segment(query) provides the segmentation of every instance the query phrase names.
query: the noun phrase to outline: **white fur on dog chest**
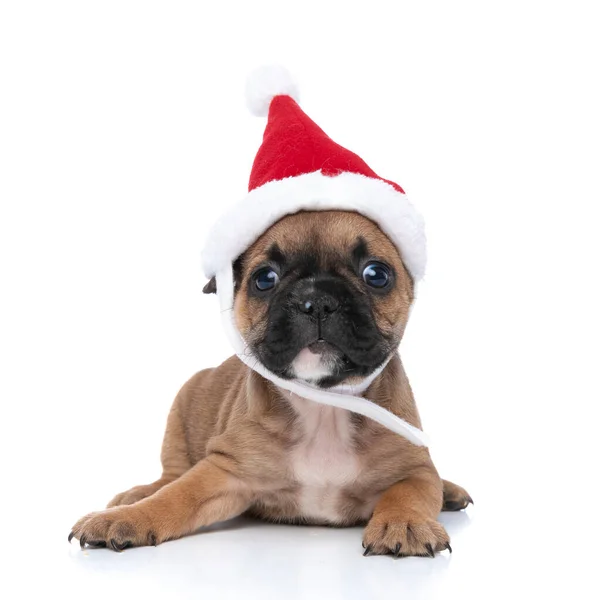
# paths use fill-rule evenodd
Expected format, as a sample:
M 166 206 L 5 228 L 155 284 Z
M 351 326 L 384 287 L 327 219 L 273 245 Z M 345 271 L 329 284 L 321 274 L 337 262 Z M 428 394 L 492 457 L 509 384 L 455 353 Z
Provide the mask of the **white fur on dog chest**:
M 339 510 L 342 490 L 354 482 L 359 475 L 359 463 L 358 458 L 352 446 L 352 427 L 349 411 L 319 404 L 293 395 L 289 400 L 298 415 L 298 423 L 302 430 L 301 440 L 292 451 L 291 466 L 294 478 L 301 486 L 299 501 L 299 508 L 302 516 L 333 523 L 341 522 L 342 516 Z

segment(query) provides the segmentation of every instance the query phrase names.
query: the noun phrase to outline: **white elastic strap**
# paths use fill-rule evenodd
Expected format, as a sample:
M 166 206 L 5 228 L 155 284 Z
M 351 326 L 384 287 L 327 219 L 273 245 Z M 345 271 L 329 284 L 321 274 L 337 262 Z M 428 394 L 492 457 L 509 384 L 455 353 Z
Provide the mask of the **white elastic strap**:
M 364 392 L 385 367 L 387 361 L 357 386 L 343 385 L 325 390 L 301 381 L 283 379 L 268 370 L 251 352 L 236 326 L 233 309 L 234 295 L 234 283 L 232 266 L 228 265 L 216 275 L 217 290 L 224 329 L 233 348 L 240 360 L 253 370 L 279 387 L 309 400 L 358 413 L 375 421 L 390 430 L 404 437 L 417 446 L 428 446 L 427 436 L 419 429 L 375 403 L 356 395 Z

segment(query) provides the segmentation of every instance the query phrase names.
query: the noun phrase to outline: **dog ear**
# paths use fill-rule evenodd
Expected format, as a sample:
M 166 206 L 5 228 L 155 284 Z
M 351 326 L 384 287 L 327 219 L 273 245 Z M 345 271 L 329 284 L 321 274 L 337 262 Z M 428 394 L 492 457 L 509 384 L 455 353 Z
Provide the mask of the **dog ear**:
M 233 264 L 234 285 L 236 292 L 240 287 L 242 282 L 243 276 L 243 267 L 244 255 L 242 255 L 236 259 Z
M 208 294 L 217 293 L 216 278 L 212 277 L 203 288 L 203 293 Z
M 233 267 L 234 275 L 234 281 L 237 288 L 241 284 L 242 274 L 242 262 L 243 258 L 239 257 L 234 263 Z M 206 284 L 203 289 L 203 293 L 208 294 L 217 293 L 217 289 L 216 278 L 212 277 Z

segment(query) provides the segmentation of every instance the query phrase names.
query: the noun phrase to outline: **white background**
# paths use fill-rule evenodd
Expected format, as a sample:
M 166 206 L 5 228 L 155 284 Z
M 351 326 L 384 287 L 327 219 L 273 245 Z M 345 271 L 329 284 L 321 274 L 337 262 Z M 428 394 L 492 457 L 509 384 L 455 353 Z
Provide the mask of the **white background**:
M 459 598 L 532 597 L 568 591 L 578 598 L 597 595 L 597 502 L 598 306 L 600 121 L 598 21 L 591 2 L 367 2 L 190 2 L 22 2 L 0 4 L 0 297 L 1 591 L 16 599 L 59 594 L 63 597 L 264 598 Z M 208 227 L 227 205 L 242 197 L 265 123 L 246 112 L 243 96 L 245 75 L 258 64 L 284 63 L 299 81 L 304 109 L 338 142 L 359 153 L 381 175 L 399 182 L 426 217 L 431 263 L 401 349 L 440 473 L 466 487 L 477 502 L 464 514 L 442 516 L 453 539 L 454 555 L 427 559 L 362 558 L 359 530 L 292 528 L 242 522 L 157 547 L 114 553 L 71 548 L 65 540 L 74 521 L 128 487 L 153 480 L 161 473 L 158 458 L 166 415 L 176 391 L 196 370 L 219 363 L 230 351 L 220 329 L 216 297 L 203 296 L 200 252 Z

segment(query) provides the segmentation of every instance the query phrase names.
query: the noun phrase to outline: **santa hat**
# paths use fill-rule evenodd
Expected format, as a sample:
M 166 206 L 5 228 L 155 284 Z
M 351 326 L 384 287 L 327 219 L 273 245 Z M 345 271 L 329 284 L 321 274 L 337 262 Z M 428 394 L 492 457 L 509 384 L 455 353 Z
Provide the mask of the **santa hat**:
M 422 279 L 426 262 L 426 246 L 423 220 L 397 183 L 381 178 L 356 154 L 335 143 L 300 109 L 298 91 L 288 72 L 281 67 L 265 67 L 256 71 L 248 80 L 246 93 L 249 110 L 256 116 L 268 116 L 263 142 L 255 158 L 249 180 L 249 194 L 234 205 L 217 221 L 210 232 L 203 254 L 203 265 L 206 276 L 210 278 L 237 259 L 269 227 L 286 215 L 302 211 L 336 210 L 355 211 L 376 222 L 398 248 L 403 262 L 415 281 Z
M 257 154 L 252 168 L 247 196 L 228 210 L 211 229 L 202 256 L 205 274 L 209 278 L 216 277 L 217 289 L 225 331 L 238 357 L 249 367 L 281 388 L 313 401 L 349 410 L 367 416 L 418 445 L 428 445 L 423 432 L 377 404 L 360 397 L 385 367 L 386 362 L 356 385 L 340 385 L 325 390 L 303 381 L 284 379 L 267 370 L 251 352 L 236 326 L 233 310 L 234 297 L 233 262 L 273 224 L 286 215 L 302 211 L 336 210 L 355 211 L 376 222 L 398 248 L 404 263 L 416 282 L 424 273 L 426 257 L 423 221 L 398 184 L 378 176 L 360 157 L 332 141 L 299 107 L 297 90 L 288 72 L 281 67 L 267 67 L 258 70 L 249 78 L 247 86 L 247 104 L 256 116 L 268 116 L 263 142 Z

